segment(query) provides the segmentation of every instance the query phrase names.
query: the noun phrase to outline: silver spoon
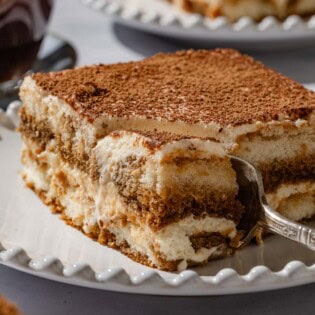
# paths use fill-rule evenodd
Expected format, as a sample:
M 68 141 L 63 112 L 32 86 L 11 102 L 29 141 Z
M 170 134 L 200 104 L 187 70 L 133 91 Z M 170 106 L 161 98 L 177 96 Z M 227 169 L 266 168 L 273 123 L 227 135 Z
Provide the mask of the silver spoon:
M 240 248 L 248 244 L 253 238 L 258 230 L 259 229 L 263 229 L 290 239 L 306 246 L 312 250 L 315 250 L 315 229 L 306 226 L 292 221 L 288 219 L 271 209 L 266 200 L 261 173 L 250 163 L 242 159 L 230 155 L 232 165 L 237 175 L 237 180 L 239 187 L 239 193 L 238 198 L 245 207 L 245 211 L 238 228 L 247 232 L 247 234 L 233 247 Z

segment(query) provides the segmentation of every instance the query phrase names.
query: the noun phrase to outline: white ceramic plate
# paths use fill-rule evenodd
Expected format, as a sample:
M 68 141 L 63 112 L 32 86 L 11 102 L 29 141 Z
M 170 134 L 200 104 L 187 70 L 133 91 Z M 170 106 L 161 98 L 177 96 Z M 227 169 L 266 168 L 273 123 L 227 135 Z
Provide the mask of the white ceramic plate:
M 315 16 L 305 20 L 297 16 L 290 16 L 285 21 L 281 22 L 270 16 L 257 23 L 247 16 L 234 23 L 230 23 L 225 17 L 218 17 L 214 21 L 196 14 L 185 13 L 175 8 L 164 0 L 81 0 L 81 2 L 91 8 L 111 17 L 116 21 L 129 27 L 147 32 L 169 37 L 212 45 L 216 45 L 256 49 L 267 49 L 296 47 L 300 45 L 305 45 L 315 41 Z
M 309 283 L 315 281 L 315 253 L 300 245 L 280 237 L 272 236 L 268 237 L 262 246 L 250 246 L 228 258 L 211 262 L 206 266 L 184 271 L 180 273 L 173 273 L 158 271 L 144 266 L 134 262 L 118 252 L 101 245 L 91 240 L 75 229 L 68 226 L 48 209 L 31 190 L 25 188 L 23 183 L 18 174 L 20 167 L 19 161 L 21 142 L 19 135 L 13 131 L 18 122 L 17 113 L 20 103 L 16 101 L 10 105 L 6 113 L 0 111 L 0 263 L 13 268 L 35 275 L 57 281 L 94 288 L 123 292 L 148 294 L 181 295 L 215 295 L 232 294 L 284 288 Z

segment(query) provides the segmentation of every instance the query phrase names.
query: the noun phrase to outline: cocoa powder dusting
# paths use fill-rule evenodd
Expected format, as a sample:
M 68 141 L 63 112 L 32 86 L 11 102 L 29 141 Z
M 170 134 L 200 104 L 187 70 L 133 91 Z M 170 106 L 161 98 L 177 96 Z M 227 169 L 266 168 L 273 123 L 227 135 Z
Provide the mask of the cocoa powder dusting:
M 211 51 L 203 50 L 195 51 L 191 50 L 178 52 L 173 54 L 159 54 L 139 62 L 133 62 L 110 65 L 99 65 L 46 74 L 34 74 L 33 78 L 41 88 L 67 102 L 80 114 L 91 122 L 100 116 L 121 117 L 128 118 L 136 116 L 141 116 L 150 119 L 164 119 L 171 122 L 180 121 L 190 124 L 215 122 L 223 126 L 274 120 L 280 117 L 294 120 L 307 117 L 315 108 L 315 93 L 308 91 L 301 85 L 271 69 L 267 68 L 250 57 L 230 49 L 218 49 Z

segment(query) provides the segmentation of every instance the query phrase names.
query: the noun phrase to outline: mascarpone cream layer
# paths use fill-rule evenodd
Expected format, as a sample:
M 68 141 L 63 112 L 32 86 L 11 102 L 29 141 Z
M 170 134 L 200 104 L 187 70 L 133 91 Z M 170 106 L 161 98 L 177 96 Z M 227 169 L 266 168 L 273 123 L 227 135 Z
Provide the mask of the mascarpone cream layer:
M 60 158 L 56 153 L 46 150 L 36 155 L 36 144 L 29 140 L 24 140 L 29 146 L 23 146 L 22 155 L 23 153 L 23 174 L 26 178 L 26 182 L 33 183 L 37 190 L 46 192 L 46 201 L 49 202 L 56 200 L 63 206 L 65 215 L 72 220 L 73 224 L 82 228 L 87 233 L 93 230 L 96 223 L 95 212 L 95 198 L 98 187 L 97 183 L 93 182 L 89 176 L 85 173 L 76 168 L 71 167 Z M 37 157 L 41 162 L 46 164 L 45 168 L 37 163 L 30 157 L 29 152 Z M 54 145 L 53 140 L 50 146 L 52 149 Z
M 295 221 L 299 221 L 303 219 L 309 219 L 315 216 L 315 181 L 303 181 L 293 184 L 281 184 L 275 192 L 266 195 L 268 201 L 272 208 L 279 212 L 290 219 Z
M 286 163 L 287 160 L 290 163 L 295 160 L 300 161 L 301 158 L 307 159 L 315 156 L 315 135 L 314 128 L 309 127 L 309 128 L 286 130 L 284 129 L 281 134 L 268 136 L 268 133 L 264 136 L 244 137 L 237 146 L 235 146 L 231 153 L 249 161 L 259 167 L 261 165 L 265 166 L 274 161 L 278 163 Z
M 186 135 L 198 137 L 206 137 L 213 138 L 221 142 L 229 152 L 233 152 L 233 150 L 237 149 L 239 144 L 242 140 L 243 136 L 255 134 L 261 135 L 262 138 L 278 138 L 287 133 L 299 134 L 310 131 L 315 125 L 315 113 L 313 113 L 308 120 L 299 119 L 295 121 L 291 121 L 286 117 L 279 117 L 279 121 L 262 122 L 258 121 L 251 124 L 245 124 L 238 126 L 222 126 L 216 123 L 209 123 L 189 124 L 180 121 L 176 122 L 170 122 L 163 119 L 147 119 L 146 117 L 136 116 L 131 118 L 103 117 L 98 118 L 94 123 L 94 125 L 98 130 L 102 128 L 101 126 L 106 126 L 108 131 L 118 130 L 135 129 L 147 131 L 164 131 L 181 135 Z
M 234 222 L 228 219 L 205 216 L 207 217 L 197 219 L 192 216 L 189 216 L 177 222 L 170 224 L 154 233 L 148 226 L 144 225 L 132 216 L 132 210 L 130 210 L 118 193 L 117 189 L 113 183 L 108 183 L 99 190 L 98 196 L 96 202 L 97 221 L 102 222 L 102 226 L 114 234 L 118 244 L 123 244 L 126 240 L 132 249 L 147 256 L 154 264 L 159 265 L 158 261 L 156 257 L 156 252 L 160 252 L 167 261 L 182 260 L 186 263 L 190 260 L 197 262 L 203 262 L 213 255 L 218 254 L 219 248 L 202 248 L 196 251 L 193 248 L 189 238 L 190 236 L 201 233 L 212 233 L 217 232 L 228 238 L 232 238 L 236 236 L 236 227 Z
M 99 141 L 95 149 L 95 153 L 100 170 L 101 182 L 104 183 L 110 182 L 112 177 L 118 175 L 112 171 L 119 162 L 126 163 L 129 156 L 134 156 L 139 162 L 142 158 L 145 161 L 142 168 L 130 175 L 136 178 L 140 185 L 155 192 L 160 195 L 167 190 L 176 190 L 183 193 L 189 189 L 193 191 L 198 189 L 205 190 L 209 193 L 212 191 L 228 191 L 236 194 L 238 190 L 235 173 L 221 145 L 213 141 L 196 139 L 185 139 L 168 142 L 156 148 L 151 148 L 146 145 L 146 141 L 151 140 L 140 134 L 126 131 L 123 131 L 113 136 L 110 135 Z M 188 163 L 179 164 L 177 159 L 188 159 Z

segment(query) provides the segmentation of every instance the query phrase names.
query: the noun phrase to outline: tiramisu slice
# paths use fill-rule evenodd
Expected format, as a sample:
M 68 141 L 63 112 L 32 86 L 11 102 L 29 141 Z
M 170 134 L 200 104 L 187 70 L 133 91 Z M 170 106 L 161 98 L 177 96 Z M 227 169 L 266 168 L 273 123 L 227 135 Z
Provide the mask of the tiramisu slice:
M 161 269 L 172 270 L 203 262 L 229 252 L 228 243 L 236 236 L 238 223 L 244 210 L 237 200 L 237 184 L 227 154 L 237 155 L 255 164 L 263 173 L 265 188 L 272 206 L 294 219 L 310 218 L 315 214 L 315 169 L 314 165 L 315 149 L 314 121 L 315 95 L 298 84 L 235 50 L 218 49 L 213 51 L 189 51 L 172 54 L 160 54 L 143 61 L 112 65 L 101 65 L 48 74 L 36 74 L 25 79 L 21 89 L 22 106 L 20 127 L 24 144 L 22 161 L 24 179 L 54 210 L 62 213 L 67 221 L 103 243 L 119 249 L 136 260 Z
M 280 19 L 284 19 L 290 15 L 297 15 L 308 16 L 315 13 L 315 0 L 297 0 L 293 1 L 287 0 L 216 0 L 166 0 L 173 3 L 182 9 L 189 12 L 198 13 L 213 18 L 220 16 L 226 16 L 230 21 L 235 21 L 242 17 L 247 16 L 252 18 L 255 20 L 260 20 L 267 16 L 275 16 Z

